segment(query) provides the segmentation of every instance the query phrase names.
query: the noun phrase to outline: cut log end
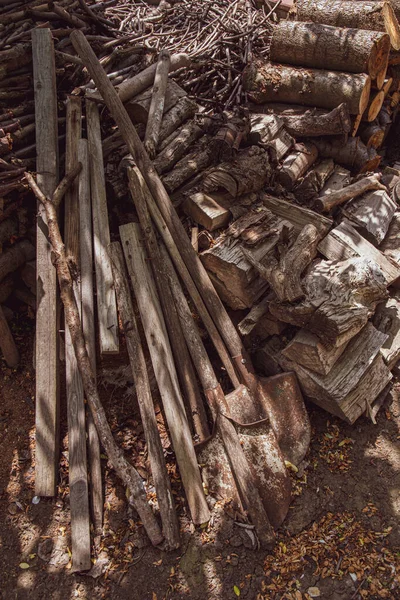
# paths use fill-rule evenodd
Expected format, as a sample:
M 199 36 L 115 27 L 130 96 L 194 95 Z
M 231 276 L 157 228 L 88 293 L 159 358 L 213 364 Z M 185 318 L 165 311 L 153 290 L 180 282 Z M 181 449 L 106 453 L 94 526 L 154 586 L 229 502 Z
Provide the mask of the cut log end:
M 372 78 L 368 77 L 365 82 L 365 84 L 360 96 L 359 107 L 359 114 L 363 114 L 367 107 L 369 102 L 371 90 L 371 79 Z
M 368 72 L 372 79 L 376 79 L 378 89 L 381 89 L 383 83 L 385 78 L 388 65 L 390 48 L 391 44 L 390 37 L 389 35 L 385 35 L 376 41 L 370 55 L 368 63 Z
M 364 114 L 363 119 L 369 122 L 374 121 L 377 117 L 382 107 L 385 97 L 384 91 L 380 90 L 371 100 Z
M 400 50 L 400 29 L 399 24 L 393 9 L 391 5 L 387 1 L 383 7 L 382 12 L 386 30 L 390 37 L 392 47 L 396 50 Z

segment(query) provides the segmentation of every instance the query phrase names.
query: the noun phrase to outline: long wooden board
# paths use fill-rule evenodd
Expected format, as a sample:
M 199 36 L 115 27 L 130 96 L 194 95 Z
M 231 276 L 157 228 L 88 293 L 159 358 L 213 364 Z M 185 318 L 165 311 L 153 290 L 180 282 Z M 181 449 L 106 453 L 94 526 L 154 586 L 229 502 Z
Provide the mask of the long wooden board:
M 58 450 L 59 365 L 58 361 L 59 349 L 58 322 L 59 316 L 56 271 L 51 261 L 51 247 L 48 240 L 46 216 L 43 206 L 38 202 L 37 215 L 37 236 L 36 249 L 37 283 L 36 342 L 35 356 L 36 374 L 36 415 L 35 494 L 39 496 L 55 496 Z M 38 185 L 46 195 L 52 196 L 58 182 L 58 135 L 56 81 L 54 49 L 51 30 L 44 29 L 32 29 L 32 49 L 34 82 L 37 161 L 36 165 Z

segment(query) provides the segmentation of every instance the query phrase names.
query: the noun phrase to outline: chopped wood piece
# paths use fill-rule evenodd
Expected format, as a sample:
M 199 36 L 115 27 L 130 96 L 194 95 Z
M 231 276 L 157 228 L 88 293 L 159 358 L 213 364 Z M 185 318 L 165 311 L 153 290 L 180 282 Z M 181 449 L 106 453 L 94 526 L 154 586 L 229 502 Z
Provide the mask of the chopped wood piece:
M 285 156 L 295 145 L 295 140 L 287 131 L 284 126 L 278 133 L 276 137 L 265 145 L 271 157 L 271 160 L 276 164 L 280 162 Z
M 392 370 L 400 358 L 400 331 L 399 327 L 400 317 L 400 302 L 398 294 L 393 297 L 389 298 L 378 306 L 372 321 L 375 327 L 381 332 L 388 336 L 380 350 L 381 355 L 389 369 Z
M 201 225 L 211 232 L 227 225 L 231 217 L 230 211 L 220 206 L 216 200 L 211 196 L 200 192 L 192 195 L 187 198 L 183 206 L 185 213 L 193 219 L 193 221 Z
M 341 189 L 346 186 L 349 185 L 351 177 L 350 171 L 336 164 L 333 172 L 322 189 L 319 196 L 321 198 L 334 192 Z
M 125 107 L 133 123 L 141 123 L 146 124 L 148 120 L 154 85 L 152 87 L 139 94 L 132 100 L 126 103 Z M 168 80 L 165 96 L 163 116 L 164 115 L 175 106 L 180 99 L 186 96 L 186 92 L 176 83 L 172 80 Z
M 262 262 L 256 260 L 247 249 L 243 246 L 242 251 L 247 259 L 270 285 L 281 302 L 287 301 L 292 302 L 304 296 L 304 293 L 301 282 L 301 276 L 306 268 L 317 254 L 317 245 L 321 237 L 315 226 L 310 224 L 305 226 L 294 241 L 291 246 L 284 250 L 280 249 L 280 251 L 275 257 L 273 252 L 269 252 L 262 260 Z
M 292 190 L 296 183 L 312 165 L 316 160 L 318 156 L 318 150 L 312 143 L 305 143 L 303 144 L 297 144 L 293 150 L 285 159 L 278 173 L 278 180 L 287 190 Z
M 271 212 L 293 224 L 294 230 L 298 233 L 303 229 L 305 225 L 313 224 L 322 235 L 327 233 L 332 226 L 333 222 L 332 220 L 309 209 L 295 205 L 280 198 L 277 198 L 265 193 L 259 194 L 262 202 Z
M 388 259 L 396 264 L 400 267 L 400 212 L 396 212 L 391 222 L 387 233 L 382 243 L 380 244 L 379 249 Z
M 12 334 L 9 327 L 1 305 L 0 306 L 0 347 L 5 361 L 9 367 L 14 369 L 18 366 L 19 362 L 19 353 L 14 341 Z
M 198 149 L 197 149 L 185 156 L 175 165 L 174 169 L 164 176 L 163 175 L 162 181 L 167 191 L 171 193 L 179 188 L 190 179 L 200 174 L 213 163 L 213 156 L 209 146 L 209 137 L 204 135 L 197 144 Z
M 239 149 L 241 143 L 246 140 L 250 129 L 250 123 L 248 117 L 241 116 L 240 114 L 235 114 L 226 118 L 226 121 L 223 126 L 219 129 L 214 137 L 211 141 L 211 148 L 218 161 L 226 161 L 233 158 Z
M 164 455 L 158 428 L 143 349 L 133 308 L 125 263 L 121 246 L 119 242 L 114 242 L 109 247 L 119 311 L 123 325 L 127 348 L 135 386 L 149 457 L 153 479 L 158 501 L 164 533 L 169 549 L 179 548 L 179 528 L 171 486 L 165 462 Z
M 364 195 L 349 203 L 343 208 L 343 212 L 358 229 L 373 243 L 379 244 L 384 238 L 388 230 L 391 221 L 398 205 L 391 199 L 385 190 L 375 190 Z
M 316 204 L 317 208 L 325 212 L 329 212 L 333 208 L 357 197 L 371 190 L 387 190 L 380 182 L 380 174 L 375 174 L 359 180 L 343 188 L 325 195 L 317 200 Z
M 267 115 L 263 114 L 250 114 L 250 121 L 251 128 L 248 140 L 252 144 L 267 144 L 276 138 L 283 126 L 283 120 L 276 115 L 272 114 Z
M 202 127 L 194 121 L 191 121 L 183 126 L 176 137 L 172 140 L 170 144 L 163 149 L 157 156 L 153 162 L 154 166 L 159 174 L 169 171 L 187 152 L 191 145 L 205 133 L 205 128 Z
M 319 164 L 308 171 L 300 182 L 295 188 L 293 192 L 297 200 L 304 202 L 307 202 L 317 197 L 326 182 L 333 172 L 335 167 L 334 161 L 331 159 L 324 159 Z
M 209 171 L 203 181 L 203 187 L 206 192 L 211 192 L 223 189 L 229 192 L 233 198 L 252 192 L 260 190 L 270 179 L 272 170 L 267 152 L 257 146 L 254 146 L 239 152 L 233 161 L 221 164 Z
M 375 170 L 380 162 L 380 157 L 373 148 L 367 148 L 358 137 L 353 137 L 348 139 L 344 146 L 341 140 L 326 138 L 313 138 L 313 143 L 317 148 L 321 157 L 326 158 L 331 158 L 337 163 L 358 173 L 362 173 Z
M 337 135 L 346 134 L 351 131 L 351 120 L 348 108 L 346 103 L 342 103 L 330 111 L 319 111 L 315 109 L 307 109 L 303 108 L 298 114 L 292 115 L 280 114 L 279 117 L 284 123 L 286 130 L 292 135 L 296 137 L 319 137 L 325 135 Z
M 106 192 L 100 129 L 99 111 L 96 103 L 90 100 L 86 100 L 86 112 L 89 147 L 91 191 L 95 265 L 100 348 L 101 353 L 118 353 L 119 349 L 117 309 L 110 261 L 108 255 L 107 250 L 110 240 Z
M 390 48 L 390 37 L 385 33 L 360 29 L 342 28 L 316 23 L 304 23 L 285 20 L 287 21 L 280 21 L 273 31 L 270 54 L 271 60 L 279 63 L 292 64 L 300 66 L 357 73 L 368 73 L 372 79 L 376 79 L 378 75 L 382 70 L 386 71 Z
M 256 340 L 263 340 L 272 335 L 281 334 L 286 328 L 286 324 L 275 319 L 269 311 L 269 303 L 271 299 L 271 295 L 268 295 L 259 302 L 254 305 L 246 316 L 238 325 L 238 329 L 245 342 Z
M 331 260 L 345 260 L 352 257 L 358 256 L 362 256 L 378 266 L 381 270 L 385 277 L 388 285 L 393 284 L 400 276 L 400 266 L 397 266 L 369 242 L 362 237 L 345 218 L 341 224 L 331 231 L 318 245 L 318 250 L 327 258 Z
M 300 329 L 289 345 L 282 350 L 282 355 L 289 359 L 294 361 L 313 371 L 322 375 L 327 375 L 330 371 L 336 362 L 346 349 L 348 342 L 336 347 L 322 344 L 320 340 L 317 336 L 306 329 Z
M 194 116 L 198 109 L 198 104 L 186 96 L 180 99 L 170 110 L 163 115 L 163 119 L 161 124 L 160 137 L 160 150 L 164 149 L 163 140 L 165 140 L 182 125 L 186 121 Z
M 377 357 L 381 360 L 379 356 L 380 348 L 388 337 L 374 328 L 369 322 L 358 335 L 350 342 L 341 356 L 327 375 L 321 375 L 293 361 L 281 358 L 281 363 L 284 368 L 293 369 L 297 374 L 302 391 L 317 404 L 333 414 L 351 423 L 366 410 L 366 398 L 371 403 L 387 384 L 390 379 L 390 373 L 387 368 L 382 371 L 386 374 L 382 379 L 371 386 L 371 378 L 366 376 Z M 353 414 L 352 408 L 362 399 L 363 406 Z M 377 374 L 374 368 L 373 373 Z
M 138 224 L 131 223 L 120 227 L 121 239 L 128 268 L 129 275 L 133 286 L 156 376 L 171 437 L 193 522 L 197 524 L 206 523 L 209 518 L 209 511 L 203 490 L 196 457 L 181 395 L 167 332 L 153 278 L 140 240 L 142 235 Z
M 145 148 L 151 158 L 154 159 L 158 145 L 161 123 L 164 110 L 166 90 L 167 90 L 168 75 L 170 64 L 170 54 L 164 50 L 159 55 L 156 69 L 151 101 L 146 128 L 144 143 Z
M 400 50 L 400 32 L 399 25 L 392 7 L 390 3 L 385 1 L 361 1 L 356 2 L 337 0 L 298 0 L 296 4 L 297 12 L 297 20 L 305 22 L 321 23 L 334 26 L 348 28 L 377 31 L 385 31 L 389 34 L 393 48 L 396 50 Z
M 372 82 L 367 74 L 354 74 L 327 70 L 307 69 L 259 61 L 253 62 L 245 68 L 243 75 L 244 88 L 248 93 L 250 99 L 258 104 L 265 102 L 285 102 L 310 106 L 333 109 L 342 103 L 346 103 L 350 114 L 362 114 L 367 107 Z
M 58 425 L 59 379 L 58 361 L 59 351 L 59 314 L 57 292 L 57 276 L 51 258 L 51 250 L 47 235 L 47 222 L 44 207 L 38 202 L 36 254 L 37 272 L 37 298 L 35 355 L 36 377 L 36 417 L 35 494 L 39 496 L 53 496 L 56 492 L 58 452 Z M 56 81 L 54 50 L 51 30 L 37 28 L 32 30 L 32 46 L 35 101 L 35 127 L 37 159 L 36 164 L 38 185 L 45 195 L 52 196 L 57 184 L 58 174 L 58 131 Z
M 368 123 L 364 123 L 360 125 L 359 131 L 359 135 L 364 144 L 369 148 L 370 147 L 377 149 L 382 145 L 385 135 L 385 129 L 382 128 L 377 120 L 372 121 L 374 122 Z

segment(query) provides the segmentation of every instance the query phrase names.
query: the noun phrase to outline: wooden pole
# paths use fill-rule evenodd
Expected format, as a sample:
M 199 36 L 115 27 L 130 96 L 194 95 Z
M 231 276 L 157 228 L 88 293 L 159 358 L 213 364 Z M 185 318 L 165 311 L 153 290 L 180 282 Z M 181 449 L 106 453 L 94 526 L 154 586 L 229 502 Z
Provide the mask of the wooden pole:
M 99 113 L 97 103 L 87 100 L 86 105 L 86 113 L 89 148 L 93 226 L 95 270 L 96 274 L 97 306 L 98 311 L 99 327 L 100 351 L 105 354 L 112 353 L 118 353 L 119 349 L 117 312 L 115 295 L 113 284 L 112 272 L 107 250 L 110 243 L 107 202 L 105 184 Z
M 83 387 L 67 322 L 65 322 L 65 350 L 69 459 L 69 474 L 71 525 L 72 559 L 73 571 L 80 571 L 89 570 L 91 566 L 90 545 L 90 528 L 86 444 L 85 412 Z M 78 179 L 75 179 L 65 194 L 65 232 L 64 241 L 67 258 L 71 272 L 76 274 L 73 284 L 76 303 L 80 308 L 80 287 L 77 277 L 79 270 L 79 253 L 80 249 L 79 232 L 79 198 Z M 79 97 L 71 97 L 67 99 L 66 144 L 66 172 L 69 173 L 78 164 L 78 150 L 81 133 L 81 101 Z
M 87 139 L 80 139 L 78 150 L 78 159 L 82 166 L 82 170 L 79 176 L 79 214 L 80 266 L 82 326 L 87 349 L 94 375 L 96 376 L 96 350 L 94 304 L 93 273 L 93 251 L 92 220 L 88 144 Z M 90 491 L 92 516 L 95 534 L 100 535 L 102 531 L 103 509 L 102 479 L 101 472 L 100 444 L 98 436 L 90 410 L 86 412 L 87 420 L 89 468 L 90 476 Z
M 56 209 L 62 196 L 64 183 L 67 189 L 69 182 L 75 178 L 80 171 L 81 165 L 77 169 L 64 178 L 50 199 L 43 194 L 34 179 L 29 173 L 25 173 L 26 180 L 38 199 L 45 207 L 50 239 L 55 257 L 54 263 L 56 268 L 61 295 L 67 322 L 70 332 L 84 389 L 101 442 L 108 456 L 108 460 L 122 481 L 127 487 L 127 493 L 130 503 L 135 507 L 153 545 L 159 545 L 163 539 L 159 526 L 147 501 L 146 492 L 141 478 L 136 470 L 126 459 L 122 451 L 117 445 L 114 439 L 103 407 L 100 400 L 95 379 L 81 327 L 81 320 L 73 289 L 73 282 L 66 257 L 65 249 L 59 229 Z
M 155 285 L 141 241 L 142 234 L 139 225 L 132 223 L 120 227 L 120 235 L 129 272 L 142 321 L 165 413 L 172 442 L 193 522 L 197 524 L 206 523 L 209 519 L 210 515 L 203 489 L 195 452 L 175 369 L 172 357 L 172 352 Z
M 59 317 L 56 273 L 51 261 L 51 247 L 49 243 L 45 208 L 38 202 L 36 254 L 37 272 L 36 351 L 36 418 L 35 494 L 39 496 L 54 496 L 56 489 L 56 478 L 58 458 L 58 436 L 59 376 L 58 351 L 59 340 L 58 331 Z M 46 196 L 52 196 L 57 184 L 58 174 L 58 148 L 57 105 L 55 63 L 52 35 L 50 29 L 37 29 L 32 29 L 32 44 L 35 104 L 36 139 L 37 159 L 36 167 L 39 187 Z
M 146 440 L 153 478 L 163 526 L 163 532 L 169 549 L 179 548 L 179 526 L 171 487 L 165 462 L 164 455 L 157 424 L 145 359 L 131 299 L 127 273 L 121 246 L 119 242 L 113 242 L 109 247 L 119 311 L 123 326 L 127 348 L 133 376 L 143 426 Z

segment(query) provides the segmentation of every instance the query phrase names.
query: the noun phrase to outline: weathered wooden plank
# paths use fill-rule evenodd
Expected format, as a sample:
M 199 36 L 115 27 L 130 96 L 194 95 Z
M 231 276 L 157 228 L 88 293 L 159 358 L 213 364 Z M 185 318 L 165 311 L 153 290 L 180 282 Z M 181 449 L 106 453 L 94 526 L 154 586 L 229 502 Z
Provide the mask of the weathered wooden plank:
M 54 496 L 56 489 L 56 482 L 58 450 L 59 366 L 58 362 L 59 350 L 58 321 L 59 317 L 56 272 L 51 261 L 51 249 L 47 234 L 47 222 L 43 206 L 38 202 L 36 251 L 37 271 L 36 348 L 35 353 L 36 377 L 36 417 L 35 492 L 37 496 Z M 38 185 L 46 195 L 52 196 L 58 182 L 58 140 L 56 83 L 54 50 L 51 29 L 32 29 L 32 46 L 35 102 L 35 124 L 37 160 L 36 164 Z
M 313 224 L 322 235 L 327 233 L 333 224 L 332 220 L 313 211 L 296 205 L 286 201 L 281 198 L 276 198 L 266 193 L 261 193 L 260 198 L 263 204 L 272 212 L 278 216 L 287 220 L 292 224 L 298 234 L 307 224 Z
M 345 218 L 341 224 L 334 229 L 319 243 L 318 248 L 319 252 L 329 259 L 342 261 L 355 256 L 361 256 L 368 259 L 376 264 L 382 271 L 389 286 L 400 277 L 400 267 L 398 267 L 387 258 L 376 248 L 359 234 Z
M 174 449 L 193 521 L 198 524 L 208 521 L 209 517 L 209 511 L 203 490 L 195 453 L 182 397 L 180 391 L 176 372 L 172 357 L 172 353 L 163 316 L 154 281 L 141 242 L 141 231 L 139 225 L 132 223 L 120 227 L 120 234 L 128 269 L 141 317 L 155 373 L 159 388 Z
M 72 564 L 73 571 L 82 571 L 90 569 L 91 565 L 90 546 L 90 528 L 87 465 L 86 444 L 86 430 L 84 396 L 82 380 L 78 368 L 69 328 L 65 321 L 65 347 L 66 381 L 69 455 L 69 478 L 71 522 Z M 71 269 L 78 273 L 80 266 L 80 247 L 79 232 L 80 228 L 79 197 L 79 183 L 78 178 L 69 190 L 65 200 L 65 223 L 64 244 Z M 75 167 L 78 159 L 78 151 L 81 134 L 81 100 L 77 97 L 70 97 L 67 101 L 66 144 L 66 174 Z M 75 280 L 74 285 L 75 298 L 79 309 L 81 305 L 81 292 L 79 282 Z
M 118 353 L 119 349 L 118 328 L 116 301 L 113 285 L 111 266 L 107 251 L 110 240 L 106 192 L 100 129 L 99 112 L 97 104 L 90 100 L 86 100 L 86 108 L 87 126 L 89 146 L 91 189 L 95 266 L 100 348 L 101 353 Z
M 79 176 L 79 213 L 80 267 L 82 326 L 88 353 L 94 373 L 96 373 L 96 349 L 94 303 L 92 214 L 91 205 L 88 142 L 85 138 L 79 141 L 78 158 L 82 165 L 82 170 Z M 88 457 L 89 461 L 91 510 L 95 535 L 100 535 L 102 531 L 103 509 L 102 479 L 101 470 L 100 445 L 96 428 L 90 410 L 86 410 L 86 419 L 88 438 Z

